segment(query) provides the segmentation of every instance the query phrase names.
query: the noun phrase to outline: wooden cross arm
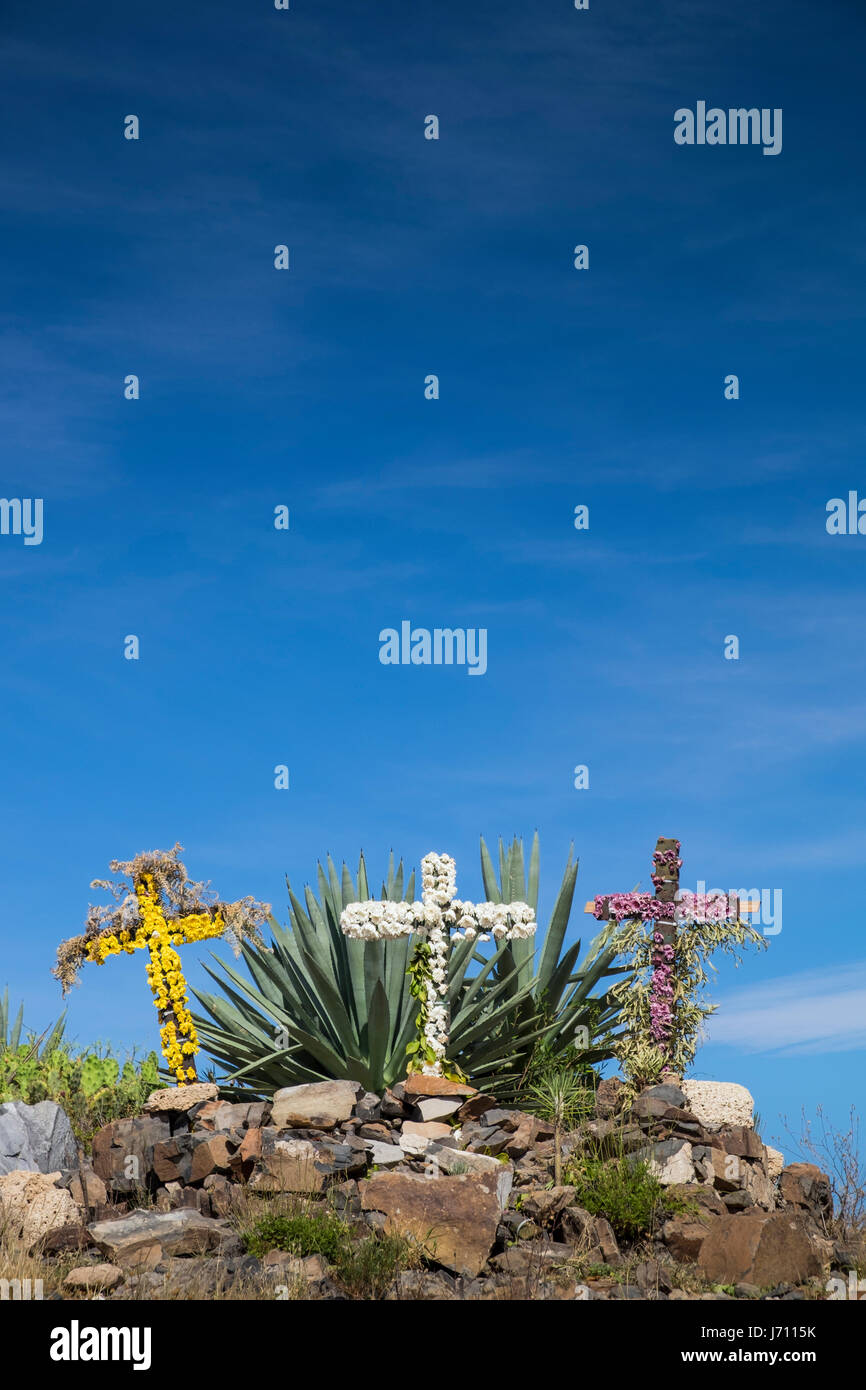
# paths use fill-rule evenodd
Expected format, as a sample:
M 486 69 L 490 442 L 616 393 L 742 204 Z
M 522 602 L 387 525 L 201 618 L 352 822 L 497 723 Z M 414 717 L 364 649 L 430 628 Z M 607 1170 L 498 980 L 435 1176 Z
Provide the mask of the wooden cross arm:
M 761 906 L 760 899 L 756 900 L 741 900 L 735 897 L 734 901 L 735 909 L 735 916 L 739 917 L 743 915 L 754 913 L 759 911 Z M 595 915 L 596 907 L 595 900 L 590 900 L 585 903 L 584 913 L 587 914 Z

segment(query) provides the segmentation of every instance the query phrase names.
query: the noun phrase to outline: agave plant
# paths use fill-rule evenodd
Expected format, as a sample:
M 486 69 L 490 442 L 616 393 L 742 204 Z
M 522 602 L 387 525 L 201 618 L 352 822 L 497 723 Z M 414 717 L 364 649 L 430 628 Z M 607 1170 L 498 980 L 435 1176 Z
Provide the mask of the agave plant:
M 406 1048 L 416 1035 L 417 1004 L 409 988 L 410 938 L 364 941 L 345 937 L 339 925 L 344 906 L 371 897 L 363 853 L 355 879 L 344 864 L 340 875 L 330 857 L 317 870 L 318 895 L 307 885 L 302 904 L 289 886 L 290 924 L 284 928 L 271 917 L 272 946 L 242 942 L 241 951 L 249 978 L 217 956 L 218 973 L 206 965 L 222 996 L 193 992 L 211 1017 L 193 1016 L 202 1045 L 227 1070 L 219 1084 L 242 1095 L 269 1094 L 281 1086 L 336 1077 L 351 1078 L 378 1092 L 406 1075 Z M 484 1089 L 504 1099 L 515 1092 L 538 1039 L 571 1048 L 580 1027 L 600 1043 L 586 1052 L 587 1063 L 613 1055 L 609 1035 L 620 1008 L 607 994 L 594 998 L 591 992 L 604 976 L 622 972 L 612 967 L 613 949 L 602 950 L 587 969 L 576 969 L 580 943 L 561 953 L 575 888 L 577 866 L 570 857 L 546 934 L 537 975 L 532 942 L 507 942 L 485 957 L 471 939 L 456 942 L 449 961 L 448 1001 L 451 1015 L 449 1058 Z M 518 899 L 537 905 L 539 869 L 537 836 L 530 857 L 529 884 L 525 883 L 522 846 L 515 840 L 507 856 L 502 848 L 499 884 L 482 840 L 482 867 L 487 897 Z M 392 854 L 381 896 L 385 901 L 414 900 L 414 873 L 405 886 L 402 860 L 395 871 Z
M 37 1056 L 41 1047 L 43 1054 L 50 1053 L 58 1047 L 62 1040 L 65 1030 L 65 1009 L 53 1026 L 38 1035 L 30 1030 L 25 1040 L 21 1043 L 21 1036 L 23 1024 L 24 1006 L 22 1001 L 14 1020 L 10 1024 L 11 1016 L 8 985 L 0 1002 L 0 1052 L 17 1052 L 20 1046 L 27 1047 L 30 1055 Z

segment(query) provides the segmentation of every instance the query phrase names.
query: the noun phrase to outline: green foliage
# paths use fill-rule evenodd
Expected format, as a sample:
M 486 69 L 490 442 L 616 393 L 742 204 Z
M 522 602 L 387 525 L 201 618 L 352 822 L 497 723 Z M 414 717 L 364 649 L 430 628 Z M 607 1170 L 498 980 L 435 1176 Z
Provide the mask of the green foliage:
M 330 1263 L 335 1263 L 347 1233 L 347 1226 L 337 1216 L 327 1211 L 317 1211 L 311 1214 L 273 1215 L 261 1217 L 243 1239 L 248 1253 L 260 1258 L 273 1249 L 286 1251 L 300 1258 L 319 1253 Z
M 319 1254 L 331 1267 L 329 1274 L 349 1298 L 371 1300 L 382 1298 L 399 1273 L 420 1261 L 417 1247 L 400 1235 L 369 1233 L 360 1234 L 348 1223 L 327 1210 L 304 1213 L 261 1217 L 243 1238 L 248 1253 L 260 1258 L 273 1248 L 286 1251 L 297 1257 Z
M 96 1130 L 113 1120 L 137 1114 L 147 1097 L 159 1084 L 157 1056 L 153 1051 L 141 1063 L 129 1058 L 121 1070 L 118 1060 L 108 1055 L 101 1057 L 94 1053 L 76 1052 L 64 1038 L 63 1018 L 40 1036 L 31 1033 L 25 1041 L 21 1041 L 23 1006 L 10 1030 L 7 992 L 0 1004 L 0 1103 L 16 1099 L 30 1105 L 49 1099 L 61 1105 L 68 1115 L 77 1140 L 86 1147 Z
M 621 1007 L 625 1028 L 617 1042 L 616 1053 L 631 1092 L 659 1081 L 665 1068 L 683 1076 L 693 1062 L 701 1026 L 718 1006 L 705 1002 L 710 970 L 716 971 L 709 958 L 717 952 L 730 955 L 738 966 L 745 946 L 767 947 L 767 941 L 751 924 L 743 922 L 686 922 L 677 929 L 671 979 L 673 990 L 673 1027 L 663 1050 L 651 1038 L 651 983 L 653 971 L 653 924 L 645 925 L 640 919 L 628 919 L 619 923 L 611 921 L 598 939 L 606 948 L 615 947 L 615 954 L 629 958 L 630 979 L 618 982 L 610 991 Z
M 617 1237 L 633 1240 L 650 1232 L 658 1212 L 665 1206 L 665 1191 L 645 1163 L 621 1155 L 608 1159 L 581 1157 L 568 1164 L 565 1181 L 576 1188 L 574 1202 L 594 1215 L 603 1216 L 609 1221 Z
M 271 918 L 272 944 L 267 948 L 245 941 L 240 948 L 249 978 L 217 956 L 218 972 L 206 967 L 222 994 L 194 993 L 210 1017 L 193 1016 L 201 1043 L 226 1070 L 220 1085 L 242 1096 L 268 1095 L 281 1086 L 332 1078 L 350 1078 L 377 1092 L 405 1076 L 413 1058 L 406 1053 L 417 1039 L 418 1000 L 412 990 L 418 970 L 410 973 L 411 938 L 366 941 L 345 937 L 340 927 L 340 914 L 349 903 L 371 897 L 363 854 L 355 879 L 344 864 L 340 875 L 330 857 L 317 870 L 317 893 L 307 885 L 302 903 L 289 887 L 290 923 L 285 928 Z M 450 952 L 448 994 L 451 1017 L 448 1065 L 503 1101 L 513 1099 L 525 1075 L 535 1043 L 545 1037 L 554 1054 L 569 1054 L 578 1028 L 585 1028 L 591 1045 L 581 1055 L 587 1065 L 613 1056 L 613 1029 L 621 1011 L 610 990 L 598 997 L 592 993 L 607 976 L 624 972 L 612 966 L 615 950 L 600 947 L 591 963 L 578 968 L 579 941 L 562 951 L 575 889 L 577 866 L 570 856 L 535 969 L 533 941 L 504 942 L 486 957 L 473 940 L 458 940 Z M 506 854 L 501 842 L 499 879 L 482 840 L 484 892 L 489 900 L 524 900 L 537 909 L 539 873 L 538 840 L 535 836 L 526 879 L 522 845 L 517 839 Z M 384 901 L 414 900 L 414 874 L 405 888 L 402 860 L 395 872 L 393 855 L 381 895 Z

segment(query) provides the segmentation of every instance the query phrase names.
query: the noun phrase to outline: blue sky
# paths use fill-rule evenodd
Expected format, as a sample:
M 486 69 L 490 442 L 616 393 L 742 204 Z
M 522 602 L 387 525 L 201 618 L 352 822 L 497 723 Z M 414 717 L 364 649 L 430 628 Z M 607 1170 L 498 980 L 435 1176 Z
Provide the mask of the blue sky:
M 110 859 L 182 841 L 189 869 L 231 899 L 252 892 L 286 918 L 285 874 L 303 884 L 326 851 L 382 870 L 390 847 L 415 866 L 430 848 L 455 854 L 462 894 L 481 897 L 477 837 L 541 832 L 543 908 L 551 904 L 572 839 L 581 861 L 578 898 L 647 884 L 657 835 L 682 839 L 684 885 L 782 890 L 783 930 L 737 972 L 723 964 L 714 995 L 721 1006 L 694 1074 L 748 1085 L 769 1136 L 821 1103 L 837 1125 L 860 1098 L 866 1019 L 863 613 L 866 537 L 826 534 L 826 501 L 865 486 L 863 413 L 864 209 L 861 136 L 863 15 L 854 4 L 639 3 L 435 5 L 251 4 L 34 6 L 7 0 L 0 25 L 4 72 L 0 294 L 1 495 L 44 498 L 43 544 L 0 535 L 3 773 L 0 978 L 41 1029 L 62 1007 L 50 970 L 58 940 L 76 932 Z M 88 972 L 68 1003 L 77 1038 L 150 1047 L 156 1035 L 142 965 L 117 961 Z M 697 103 L 783 109 L 783 151 L 674 144 L 674 111 Z M 485 627 L 489 669 L 381 666 L 378 632 L 407 618 L 418 627 Z M 200 946 L 184 955 L 191 985 L 205 983 Z M 290 246 L 291 270 L 274 270 L 274 245 Z M 126 374 L 140 375 L 141 400 L 123 399 Z M 590 246 L 590 270 L 572 268 L 575 244 Z M 140 661 L 123 660 L 125 635 L 140 637 Z M 273 530 L 276 505 L 291 508 L 290 531 Z M 575 505 L 590 506 L 589 531 L 573 529 Z M 289 765 L 291 789 L 274 790 L 275 765 Z M 122 138 L 127 114 L 140 116 L 141 139 Z M 426 374 L 440 376 L 440 400 L 424 400 Z M 723 399 L 726 374 L 739 375 L 740 400 Z M 589 766 L 589 790 L 573 789 L 574 765 Z M 740 660 L 723 659 L 726 635 L 740 637 Z M 440 140 L 422 138 L 429 113 L 440 116 Z M 593 920 L 577 912 L 572 927 L 587 939 Z

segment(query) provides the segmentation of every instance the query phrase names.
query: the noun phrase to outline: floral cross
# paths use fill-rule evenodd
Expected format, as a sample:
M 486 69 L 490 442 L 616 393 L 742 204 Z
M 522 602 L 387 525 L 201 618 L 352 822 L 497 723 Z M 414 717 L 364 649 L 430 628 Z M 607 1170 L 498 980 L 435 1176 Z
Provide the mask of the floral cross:
M 679 890 L 679 870 L 682 865 L 680 840 L 659 837 L 653 856 L 652 880 L 656 894 L 632 892 L 597 897 L 585 907 L 598 919 L 622 921 L 636 919 L 652 924 L 652 975 L 650 985 L 650 1040 L 667 1055 L 674 1027 L 674 1010 L 676 1006 L 675 973 L 677 925 L 687 922 L 697 924 L 738 922 L 741 910 L 752 910 L 752 903 L 741 904 L 736 896 L 722 893 L 698 894 Z
M 233 903 L 220 902 L 207 885 L 190 881 L 180 857 L 183 848 L 178 843 L 172 850 L 147 852 L 128 862 L 112 861 L 111 869 L 124 875 L 119 881 L 95 880 L 91 886 L 110 890 L 116 904 L 90 907 L 85 934 L 67 940 L 58 948 L 58 962 L 52 973 L 61 981 L 65 995 L 77 979 L 78 970 L 86 963 L 104 964 L 111 956 L 147 949 L 149 956 L 146 974 L 158 1014 L 163 1056 L 179 1086 L 197 1081 L 195 1058 L 199 1048 L 177 946 L 224 936 L 236 947 L 241 938 L 258 939 L 258 927 L 270 914 L 270 906 L 248 897 Z
M 443 1076 L 448 1039 L 449 1022 L 447 969 L 450 939 L 506 940 L 533 936 L 537 926 L 534 910 L 523 901 L 508 904 L 485 902 L 476 904 L 456 899 L 456 863 L 450 856 L 430 853 L 422 860 L 422 900 L 414 903 L 371 900 L 349 904 L 341 914 L 341 927 L 346 936 L 371 941 L 406 936 L 414 932 L 420 938 L 410 969 L 413 979 L 413 992 L 419 1000 L 418 1037 L 407 1050 L 411 1058 L 409 1068 L 430 1075 Z

